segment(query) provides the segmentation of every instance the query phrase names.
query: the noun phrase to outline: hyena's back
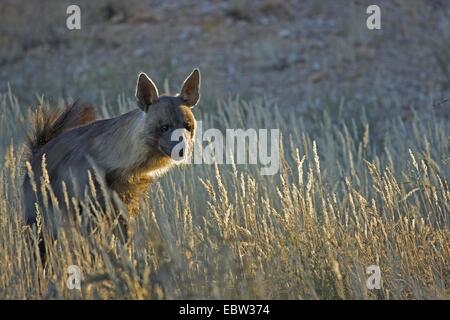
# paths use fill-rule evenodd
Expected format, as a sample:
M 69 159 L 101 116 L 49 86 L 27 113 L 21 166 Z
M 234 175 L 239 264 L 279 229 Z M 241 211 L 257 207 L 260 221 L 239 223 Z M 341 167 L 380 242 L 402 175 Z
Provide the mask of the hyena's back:
M 25 175 L 23 188 L 24 196 L 25 216 L 28 224 L 34 224 L 36 217 L 36 210 L 35 203 L 42 205 L 42 195 L 40 191 L 40 181 L 42 174 L 43 158 L 45 155 L 46 169 L 50 178 L 50 185 L 58 200 L 63 199 L 62 181 L 73 181 L 68 177 L 73 176 L 82 177 L 77 171 L 88 170 L 89 163 L 84 151 L 85 147 L 82 142 L 83 132 L 86 131 L 86 125 L 95 121 L 95 112 L 91 105 L 75 103 L 62 112 L 56 112 L 50 113 L 41 109 L 37 110 L 34 115 L 34 120 L 32 134 L 28 137 L 27 144 L 29 153 L 26 160 L 30 163 L 35 178 L 34 182 L 38 190 L 37 195 L 33 190 L 29 175 Z M 69 191 L 75 192 L 73 185 L 68 184 Z

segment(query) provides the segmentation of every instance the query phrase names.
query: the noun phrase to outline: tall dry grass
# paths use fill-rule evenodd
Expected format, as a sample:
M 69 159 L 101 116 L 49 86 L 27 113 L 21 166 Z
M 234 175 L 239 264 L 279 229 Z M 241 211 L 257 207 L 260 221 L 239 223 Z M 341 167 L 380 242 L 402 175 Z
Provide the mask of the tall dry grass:
M 413 115 L 412 121 L 393 119 L 373 124 L 370 112 L 345 113 L 345 102 L 335 109 L 302 117 L 277 110 L 268 99 L 248 101 L 237 99 L 215 103 L 205 103 L 195 111 L 197 118 L 204 120 L 204 127 L 233 128 L 280 128 L 283 132 L 280 175 L 260 176 L 258 166 L 242 165 L 193 165 L 173 170 L 152 186 L 146 207 L 132 223 L 133 235 L 130 246 L 123 246 L 111 232 L 111 225 L 100 221 L 92 234 L 77 226 L 60 230 L 58 241 L 47 241 L 47 265 L 43 266 L 36 256 L 38 248 L 30 244 L 27 236 L 36 237 L 38 230 L 25 227 L 21 218 L 20 186 L 24 170 L 20 119 L 27 119 L 25 109 L 11 93 L 0 96 L 0 123 L 2 167 L 0 180 L 0 298 L 103 299 L 114 298 L 137 299 L 183 298 L 346 299 L 449 299 L 449 260 L 449 122 L 432 114 L 425 116 Z M 366 267 L 378 264 L 382 273 L 382 290 L 367 290 Z M 81 290 L 69 290 L 66 285 L 68 265 L 80 265 L 83 276 Z M 116 107 L 105 105 L 98 108 L 104 116 L 124 112 L 130 108 L 129 102 L 122 97 Z

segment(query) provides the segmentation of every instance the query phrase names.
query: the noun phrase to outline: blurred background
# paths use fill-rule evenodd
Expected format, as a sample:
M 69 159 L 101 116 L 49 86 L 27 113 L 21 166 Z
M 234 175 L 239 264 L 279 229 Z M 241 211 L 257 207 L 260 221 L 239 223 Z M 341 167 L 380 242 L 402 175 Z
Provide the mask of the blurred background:
M 0 0 L 0 159 L 0 215 L 0 298 L 85 298 L 89 299 L 122 298 L 343 299 L 449 299 L 449 258 L 450 100 L 450 51 L 450 1 L 400 0 L 302 0 L 121 1 L 53 0 Z M 107 227 L 95 235 L 69 232 L 51 248 L 50 268 L 44 269 L 33 263 L 33 252 L 23 239 L 20 187 L 24 169 L 24 134 L 29 128 L 30 113 L 37 105 L 61 107 L 77 98 L 94 104 L 99 117 L 116 116 L 136 108 L 133 95 L 138 72 L 145 71 L 156 83 L 161 93 L 175 93 L 194 66 L 202 71 L 201 102 L 192 111 L 206 128 L 279 128 L 281 133 L 280 174 L 262 177 L 259 165 L 197 165 L 178 167 L 152 185 L 148 203 L 136 220 L 132 251 L 117 245 Z M 66 267 L 75 264 L 83 269 L 83 291 L 66 289 Z M 383 275 L 383 290 L 368 291 L 366 267 L 379 264 Z M 81 7 L 81 30 L 66 29 L 67 7 L 73 3 Z M 367 30 L 367 7 L 374 3 L 381 8 L 381 30 Z M 160 283 L 165 293 L 153 289 Z
M 294 109 L 303 113 L 322 104 L 316 102 L 324 100 L 338 102 L 343 96 L 359 105 L 380 109 L 382 117 L 399 115 L 407 119 L 411 107 L 428 113 L 432 104 L 450 96 L 450 1 L 433 0 L 362 1 L 350 0 L 303 1 L 263 0 L 220 0 L 206 1 L 188 0 L 166 1 L 156 0 L 126 1 L 112 0 L 84 1 L 46 0 L 40 1 L 18 0 L 1 0 L 0 8 L 0 92 L 7 92 L 9 86 L 22 103 L 32 106 L 41 94 L 50 101 L 66 98 L 81 98 L 97 104 L 102 101 L 114 103 L 120 93 L 132 98 L 137 72 L 144 71 L 153 78 L 162 92 L 177 90 L 185 76 L 197 65 L 203 73 L 203 108 L 208 108 L 208 98 L 225 98 L 237 95 L 243 98 L 263 97 L 272 99 L 280 109 L 290 111 Z M 69 4 L 78 4 L 81 9 L 81 30 L 67 30 L 66 25 L 66 9 Z M 366 9 L 372 3 L 381 7 L 381 30 L 368 30 L 366 26 Z M 442 104 L 433 109 L 443 116 L 449 117 L 450 104 Z

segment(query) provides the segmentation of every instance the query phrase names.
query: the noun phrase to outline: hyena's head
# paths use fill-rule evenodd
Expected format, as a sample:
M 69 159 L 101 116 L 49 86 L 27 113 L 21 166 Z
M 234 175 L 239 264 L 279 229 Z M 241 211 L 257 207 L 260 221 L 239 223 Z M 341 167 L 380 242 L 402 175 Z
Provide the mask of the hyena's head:
M 192 152 L 195 133 L 196 123 L 192 109 L 198 102 L 200 98 L 200 73 L 198 69 L 194 69 L 192 73 L 184 81 L 179 94 L 172 96 L 159 96 L 158 91 L 154 83 L 145 73 L 141 73 L 138 78 L 136 90 L 136 96 L 140 107 L 145 114 L 145 123 L 144 138 L 146 146 L 151 154 L 164 158 L 170 157 L 176 162 L 180 163 L 187 159 Z

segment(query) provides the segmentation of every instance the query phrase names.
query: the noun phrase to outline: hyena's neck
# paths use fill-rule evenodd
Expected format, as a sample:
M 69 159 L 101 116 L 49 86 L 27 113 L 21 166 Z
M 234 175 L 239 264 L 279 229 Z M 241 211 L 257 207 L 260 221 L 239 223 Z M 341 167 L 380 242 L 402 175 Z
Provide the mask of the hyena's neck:
M 97 153 L 102 155 L 102 159 L 96 159 L 101 162 L 103 167 L 108 170 L 126 170 L 135 167 L 137 163 L 141 161 L 145 155 L 145 149 L 141 146 L 142 137 L 144 133 L 145 125 L 145 115 L 141 110 L 137 109 L 122 115 L 118 117 L 107 120 L 105 131 L 96 140 L 95 149 L 101 151 Z
M 97 160 L 101 165 L 105 172 L 106 183 L 115 191 L 127 206 L 129 211 L 133 213 L 138 210 L 138 203 L 156 177 L 157 173 L 163 168 L 170 168 L 170 161 L 166 158 L 160 158 L 159 153 L 154 151 L 145 143 L 146 115 L 140 110 L 135 110 L 113 119 L 107 120 L 108 127 L 96 141 L 94 148 L 100 151 L 97 155 Z
M 156 146 L 153 148 L 146 143 L 146 114 L 138 108 L 118 117 L 108 120 L 108 127 L 102 136 L 97 139 L 95 148 L 101 151 L 102 159 L 98 159 L 106 171 L 113 172 L 121 176 L 121 180 L 128 178 L 136 178 L 136 176 L 140 176 L 153 179 L 172 165 L 169 157 L 162 157 Z

